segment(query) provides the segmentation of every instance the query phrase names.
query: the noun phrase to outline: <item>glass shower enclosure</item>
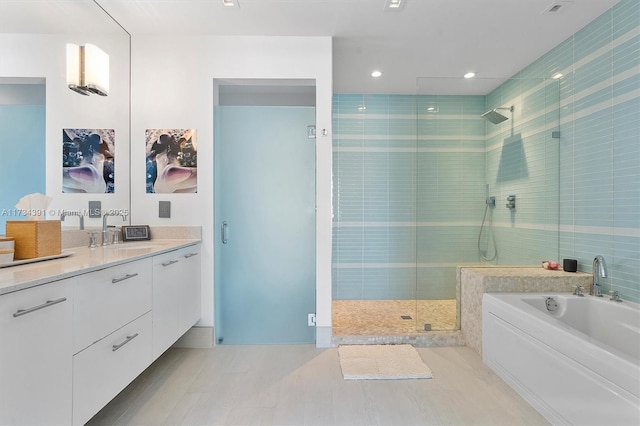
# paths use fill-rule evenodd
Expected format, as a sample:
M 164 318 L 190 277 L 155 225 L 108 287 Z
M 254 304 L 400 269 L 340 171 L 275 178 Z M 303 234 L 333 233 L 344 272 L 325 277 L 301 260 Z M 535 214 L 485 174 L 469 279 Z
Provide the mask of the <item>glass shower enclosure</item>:
M 456 267 L 463 265 L 533 265 L 558 256 L 559 174 L 559 89 L 557 81 L 550 79 L 516 78 L 471 82 L 454 79 L 418 78 L 416 95 L 334 95 L 334 154 L 333 297 L 334 335 L 401 335 L 460 329 L 459 309 L 460 291 L 456 277 Z M 482 115 L 494 110 L 503 117 L 495 124 Z M 510 197 L 515 197 L 515 208 L 506 207 Z

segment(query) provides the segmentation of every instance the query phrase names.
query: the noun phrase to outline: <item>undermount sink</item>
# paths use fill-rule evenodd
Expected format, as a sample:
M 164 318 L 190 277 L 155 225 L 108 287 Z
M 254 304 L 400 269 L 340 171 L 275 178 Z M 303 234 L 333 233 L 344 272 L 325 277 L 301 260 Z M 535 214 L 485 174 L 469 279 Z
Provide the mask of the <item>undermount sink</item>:
M 121 244 L 109 245 L 105 247 L 107 248 L 121 250 L 137 250 L 150 249 L 158 247 L 158 245 L 154 244 L 137 244 L 119 243 Z

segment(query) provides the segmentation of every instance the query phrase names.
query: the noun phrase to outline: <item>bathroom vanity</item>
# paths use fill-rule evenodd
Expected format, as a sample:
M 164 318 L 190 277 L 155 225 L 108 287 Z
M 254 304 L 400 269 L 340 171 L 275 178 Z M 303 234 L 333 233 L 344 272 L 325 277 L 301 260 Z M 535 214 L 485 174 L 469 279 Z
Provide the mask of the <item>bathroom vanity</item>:
M 93 248 L 74 248 L 70 257 L 0 270 L 0 424 L 84 424 L 200 319 L 200 240 L 157 240 Z

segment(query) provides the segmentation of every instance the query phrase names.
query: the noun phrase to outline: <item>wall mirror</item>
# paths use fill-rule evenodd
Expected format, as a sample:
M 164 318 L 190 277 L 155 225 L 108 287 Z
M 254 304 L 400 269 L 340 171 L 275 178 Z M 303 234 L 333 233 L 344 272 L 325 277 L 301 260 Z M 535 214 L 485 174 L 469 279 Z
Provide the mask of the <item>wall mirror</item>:
M 0 185 L 10 185 L 11 191 L 0 190 L 0 234 L 4 234 L 4 221 L 25 219 L 13 210 L 16 202 L 23 195 L 39 191 L 53 199 L 46 212 L 46 219 L 57 219 L 63 210 L 88 215 L 89 201 L 100 201 L 103 211 L 128 211 L 130 207 L 130 174 L 129 161 L 130 139 L 129 113 L 130 87 L 130 35 L 93 0 L 0 0 L 0 115 L 0 145 L 4 152 L 11 152 L 13 170 L 3 164 Z M 95 95 L 83 96 L 68 89 L 66 79 L 66 47 L 68 43 L 83 45 L 89 43 L 97 45 L 109 55 L 109 94 L 105 97 Z M 105 180 L 106 174 L 113 175 L 113 187 L 108 189 L 106 183 L 101 185 L 68 185 L 63 176 L 70 164 L 62 159 L 65 154 L 71 154 L 64 146 L 64 140 L 81 139 L 91 133 L 109 135 L 109 144 L 98 144 L 109 148 L 100 150 L 101 159 L 113 157 L 113 170 L 105 174 L 105 165 L 96 163 L 93 169 L 101 171 L 100 176 L 77 173 L 82 182 Z M 78 228 L 78 219 L 63 221 L 64 228 Z M 85 218 L 86 226 L 100 226 L 99 218 Z

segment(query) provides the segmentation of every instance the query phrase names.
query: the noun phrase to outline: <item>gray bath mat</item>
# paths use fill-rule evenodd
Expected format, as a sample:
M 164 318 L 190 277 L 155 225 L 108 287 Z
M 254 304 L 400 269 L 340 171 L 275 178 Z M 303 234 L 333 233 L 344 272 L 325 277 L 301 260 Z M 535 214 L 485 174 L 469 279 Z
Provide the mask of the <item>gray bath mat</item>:
M 341 369 L 345 380 L 397 379 L 424 379 L 433 378 L 432 373 L 428 366 L 423 362 L 415 348 L 407 344 L 402 345 L 341 345 L 338 349 Z

